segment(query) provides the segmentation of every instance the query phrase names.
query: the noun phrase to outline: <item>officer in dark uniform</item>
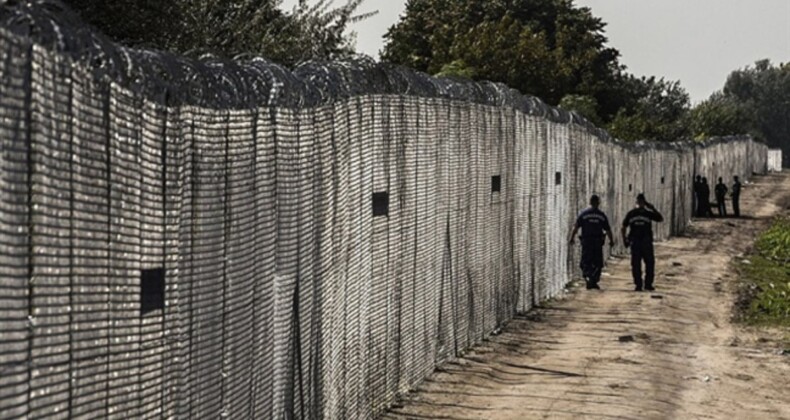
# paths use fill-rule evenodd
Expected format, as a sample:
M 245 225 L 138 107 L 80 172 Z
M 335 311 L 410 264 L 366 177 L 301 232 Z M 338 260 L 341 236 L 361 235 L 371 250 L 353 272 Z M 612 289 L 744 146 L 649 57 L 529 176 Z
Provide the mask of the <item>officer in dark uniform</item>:
M 698 217 L 702 217 L 702 175 L 696 175 L 693 188 L 695 201 L 694 206 L 694 216 Z
M 734 176 L 734 183 L 732 187 L 732 192 L 731 192 L 733 203 L 733 210 L 735 217 L 740 217 L 740 210 L 739 203 L 741 191 L 741 184 L 738 176 Z
M 648 203 L 644 194 L 637 195 L 637 207 L 629 212 L 622 223 L 622 235 L 624 243 L 630 247 L 631 255 L 632 273 L 636 291 L 643 291 L 642 269 L 641 264 L 645 261 L 645 268 L 644 289 L 650 291 L 655 290 L 653 286 L 655 266 L 652 225 L 653 222 L 663 222 L 664 218 L 655 208 L 652 204 Z
M 600 199 L 597 195 L 593 195 L 590 200 L 590 207 L 581 212 L 578 216 L 570 236 L 569 243 L 573 245 L 576 234 L 582 229 L 581 240 L 582 249 L 581 266 L 587 289 L 600 289 L 599 283 L 604 262 L 603 253 L 603 247 L 605 243 L 605 233 L 609 238 L 610 247 L 614 246 L 613 236 L 607 216 L 599 209 L 600 203 Z
M 727 216 L 726 205 L 726 195 L 728 191 L 727 186 L 723 183 L 723 179 L 719 177 L 718 182 L 715 188 L 715 193 L 719 215 L 721 217 Z
M 706 177 L 702 177 L 702 182 L 700 186 L 701 206 L 701 210 L 702 212 L 701 217 L 713 217 L 712 209 L 710 199 L 711 191 L 710 186 Z

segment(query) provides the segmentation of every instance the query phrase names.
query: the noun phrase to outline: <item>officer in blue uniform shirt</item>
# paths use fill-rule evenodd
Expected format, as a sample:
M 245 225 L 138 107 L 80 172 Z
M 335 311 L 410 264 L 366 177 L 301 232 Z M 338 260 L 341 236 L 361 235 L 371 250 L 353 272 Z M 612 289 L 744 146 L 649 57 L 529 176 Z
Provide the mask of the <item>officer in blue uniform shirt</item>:
M 599 209 L 600 203 L 600 198 L 594 194 L 590 200 L 590 207 L 581 212 L 578 216 L 570 236 L 569 243 L 572 244 L 577 233 L 581 228 L 581 242 L 582 248 L 581 267 L 586 284 L 586 289 L 600 289 L 599 284 L 604 261 L 603 254 L 603 247 L 605 243 L 605 238 L 604 234 L 608 235 L 610 247 L 614 245 L 613 236 L 607 216 Z
M 651 291 L 655 290 L 653 286 L 655 267 L 655 258 L 654 254 L 652 224 L 654 222 L 663 222 L 664 218 L 653 205 L 647 202 L 644 194 L 638 194 L 637 199 L 637 207 L 629 212 L 624 219 L 622 227 L 622 235 L 625 245 L 630 248 L 633 280 L 635 285 L 635 291 L 643 291 L 643 285 L 645 290 Z M 645 275 L 643 284 L 642 271 L 642 264 L 643 260 L 645 264 Z

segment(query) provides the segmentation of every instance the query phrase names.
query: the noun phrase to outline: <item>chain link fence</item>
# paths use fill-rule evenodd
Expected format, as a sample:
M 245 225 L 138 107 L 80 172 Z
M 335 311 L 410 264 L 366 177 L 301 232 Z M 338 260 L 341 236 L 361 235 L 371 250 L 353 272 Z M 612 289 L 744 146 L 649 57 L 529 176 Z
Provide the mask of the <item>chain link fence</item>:
M 658 228 L 659 240 L 683 231 L 691 217 L 693 175 L 746 177 L 766 171 L 768 149 L 748 138 L 715 139 L 704 143 L 621 143 L 584 120 L 500 85 L 440 79 L 363 59 L 342 63 L 309 63 L 292 71 L 260 59 L 243 62 L 197 60 L 118 46 L 85 27 L 58 2 L 0 2 L 0 292 L 0 412 L 2 418 L 373 418 L 431 373 L 437 364 L 457 356 L 521 312 L 560 293 L 577 271 L 578 250 L 567 246 L 568 228 L 590 194 L 597 193 L 614 224 L 623 218 L 641 191 L 668 217 Z

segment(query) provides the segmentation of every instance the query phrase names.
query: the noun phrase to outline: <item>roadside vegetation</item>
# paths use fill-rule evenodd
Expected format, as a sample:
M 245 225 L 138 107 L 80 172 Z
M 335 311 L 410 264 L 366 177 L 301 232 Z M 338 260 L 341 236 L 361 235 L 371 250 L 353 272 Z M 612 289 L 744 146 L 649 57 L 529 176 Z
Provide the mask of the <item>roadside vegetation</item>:
M 790 217 L 782 217 L 776 219 L 772 226 L 758 237 L 753 252 L 738 264 L 738 269 L 740 276 L 738 302 L 736 310 L 736 319 L 748 325 L 770 327 L 778 327 L 787 329 L 786 336 L 790 336 Z

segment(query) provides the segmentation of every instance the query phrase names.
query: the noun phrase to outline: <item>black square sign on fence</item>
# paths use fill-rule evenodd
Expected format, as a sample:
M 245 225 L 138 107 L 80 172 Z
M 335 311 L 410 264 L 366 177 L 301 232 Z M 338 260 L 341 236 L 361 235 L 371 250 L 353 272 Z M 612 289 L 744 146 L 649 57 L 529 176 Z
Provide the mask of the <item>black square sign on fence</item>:
M 373 217 L 382 216 L 388 216 L 389 204 L 389 196 L 388 192 L 379 192 L 377 193 L 373 193 L 372 201 L 373 211 Z
M 498 176 L 492 176 L 491 181 L 491 191 L 492 193 L 501 192 L 501 176 L 497 175 Z
M 165 271 L 162 267 L 155 269 L 141 270 L 141 304 L 140 309 L 141 315 L 160 309 L 164 309 L 165 303 Z

